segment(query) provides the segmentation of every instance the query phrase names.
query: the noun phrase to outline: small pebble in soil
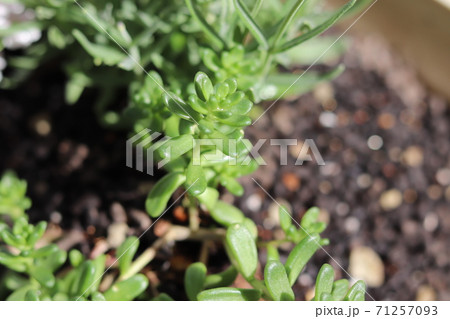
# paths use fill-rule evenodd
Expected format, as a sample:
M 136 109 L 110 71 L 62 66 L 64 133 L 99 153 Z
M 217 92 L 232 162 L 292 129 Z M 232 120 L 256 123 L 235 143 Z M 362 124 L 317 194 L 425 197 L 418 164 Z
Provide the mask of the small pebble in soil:
M 379 127 L 385 130 L 388 130 L 394 127 L 396 123 L 396 120 L 394 116 L 390 113 L 383 113 L 378 116 L 377 123 Z
M 182 206 L 178 206 L 174 209 L 173 214 L 174 216 L 177 221 L 181 222 L 185 222 L 189 219 L 188 218 L 187 214 L 185 210 Z
M 253 212 L 259 212 L 260 209 L 262 204 L 262 199 L 259 194 L 253 194 L 249 196 L 246 201 L 246 205 L 249 210 Z
M 373 135 L 368 138 L 367 143 L 368 147 L 372 150 L 380 150 L 383 145 L 383 140 L 380 136 L 376 135 Z
M 369 287 L 380 287 L 384 282 L 384 265 L 381 259 L 377 253 L 373 249 L 369 247 L 362 246 L 352 249 L 350 256 L 349 273 L 356 279 L 360 280 L 364 280 Z
M 434 184 L 435 185 L 430 185 L 427 189 L 427 194 L 429 198 L 433 200 L 437 200 L 442 196 L 443 192 L 442 188 L 438 185 Z
M 50 221 L 55 224 L 57 224 L 61 223 L 61 222 L 63 218 L 61 213 L 56 211 L 55 211 L 50 214 Z
M 393 210 L 397 208 L 401 205 L 402 201 L 402 195 L 400 191 L 396 189 L 390 189 L 390 190 L 383 192 L 380 197 L 379 202 L 380 206 L 386 211 Z
M 339 202 L 336 206 L 336 213 L 340 216 L 345 216 L 349 213 L 350 209 L 349 205 L 347 203 L 343 202 Z
M 286 188 L 288 190 L 292 192 L 293 192 L 299 189 L 300 187 L 300 178 L 295 175 L 297 174 L 291 173 L 285 173 L 284 175 L 283 173 L 282 180 L 283 184 Z
M 429 232 L 432 232 L 436 230 L 439 224 L 439 219 L 437 215 L 433 212 L 429 212 L 425 217 L 423 223 L 424 229 Z
M 37 119 L 35 123 L 34 122 L 35 129 L 38 134 L 42 136 L 47 136 L 51 131 L 51 126 L 50 122 L 47 119 L 43 118 L 39 118 L 41 119 Z
M 108 228 L 108 234 L 107 241 L 110 247 L 115 248 L 116 248 L 126 239 L 126 235 L 128 230 L 129 229 L 127 224 L 125 223 L 112 223 Z
M 410 204 L 415 202 L 417 198 L 417 193 L 414 189 L 408 188 L 410 189 L 406 189 L 403 194 L 403 198 L 405 202 L 406 203 Z
M 443 169 L 439 169 L 436 174 L 436 178 L 437 182 L 443 186 L 447 186 L 450 185 L 450 169 L 448 168 L 441 168 Z
M 326 111 L 327 112 L 322 112 L 319 117 L 319 123 L 324 127 L 331 128 L 336 126 L 337 122 L 337 118 L 336 114 L 332 112 Z
M 407 165 L 411 167 L 417 167 L 422 165 L 423 161 L 423 151 L 421 147 L 417 146 L 410 146 L 403 152 L 402 157 L 403 162 Z
M 321 181 L 319 185 L 319 191 L 323 194 L 329 194 L 332 190 L 333 189 L 332 184 L 328 181 Z
M 364 189 L 369 187 L 372 183 L 372 177 L 368 174 L 360 174 L 357 178 L 357 184 L 360 188 Z
M 389 149 L 388 154 L 390 160 L 394 162 L 399 162 L 401 159 L 402 152 L 401 148 L 397 147 L 393 147 Z
M 361 110 L 359 110 L 354 113 L 353 120 L 356 124 L 361 125 L 365 124 L 369 119 L 369 115 L 365 111 Z
M 437 298 L 435 290 L 431 286 L 427 285 L 421 285 L 417 290 L 416 297 L 416 301 L 433 301 L 437 300 Z
M 345 221 L 345 229 L 348 234 L 356 234 L 360 229 L 360 221 L 355 217 L 348 217 Z

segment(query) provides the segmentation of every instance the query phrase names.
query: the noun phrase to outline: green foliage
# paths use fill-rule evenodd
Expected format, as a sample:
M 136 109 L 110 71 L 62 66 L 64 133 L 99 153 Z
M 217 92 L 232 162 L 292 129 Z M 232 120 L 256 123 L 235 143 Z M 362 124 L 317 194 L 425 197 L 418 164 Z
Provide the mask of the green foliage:
M 0 39 L 31 27 L 38 28 L 44 36 L 17 56 L 13 53 L 9 62 L 17 71 L 1 82 L 2 87 L 12 87 L 28 72 L 43 62 L 59 55 L 68 79 L 65 90 L 67 103 L 77 103 L 87 86 L 97 91 L 94 108 L 100 122 L 107 127 L 127 129 L 133 134 L 144 129 L 152 130 L 140 140 L 151 140 L 150 133 L 161 132 L 167 139 L 145 144 L 155 150 L 155 160 L 165 162 L 166 175 L 157 182 L 149 192 L 144 206 L 152 217 L 161 217 L 177 188 L 183 187 L 186 191 L 184 202 L 192 215 L 200 208 L 207 211 L 217 223 L 227 228 L 224 243 L 232 266 L 220 273 L 208 275 L 206 265 L 195 263 L 187 269 L 185 279 L 186 296 L 191 300 L 295 300 L 291 287 L 315 252 L 329 241 L 319 236 L 327 225 L 317 220 L 319 211 L 316 207 L 307 211 L 298 227 L 292 223 L 290 214 L 284 207 L 280 211 L 280 225 L 285 234 L 284 243 L 291 243 L 294 247 L 284 264 L 280 261 L 277 241 L 263 242 L 259 240 L 256 225 L 237 208 L 220 200 L 217 188 L 222 186 L 238 197 L 245 191 L 236 179 L 257 169 L 257 161 L 248 156 L 253 144 L 244 137 L 244 130 L 252 121 L 254 103 L 272 99 L 302 94 L 320 82 L 331 79 L 343 71 L 340 66 L 325 73 L 310 72 L 300 78 L 295 74 L 280 73 L 278 66 L 291 67 L 293 62 L 302 63 L 302 59 L 295 59 L 286 52 L 324 32 L 353 7 L 357 0 L 352 0 L 333 14 L 315 9 L 316 1 L 258 1 L 254 4 L 239 0 L 224 1 L 168 0 L 81 1 L 76 6 L 72 0 L 52 1 L 19 0 L 36 13 L 35 21 L 15 22 L 7 32 L 0 32 Z M 106 254 L 88 260 L 77 250 L 66 253 L 53 244 L 38 243 L 45 231 L 46 223 L 30 225 L 24 212 L 32 203 L 25 197 L 26 183 L 7 172 L 0 182 L 0 213 L 10 218 L 0 223 L 0 263 L 9 269 L 7 287 L 11 291 L 8 300 L 132 300 L 144 293 L 148 285 L 148 279 L 138 272 L 146 265 L 133 260 L 140 242 L 136 237 L 129 237 L 116 251 L 118 270 L 112 269 L 114 281 L 106 288 L 99 289 L 105 270 Z M 316 287 L 317 300 L 364 300 L 364 284 L 359 282 L 349 289 L 347 280 L 335 281 L 331 266 L 324 266 L 318 276 Z M 266 246 L 268 256 L 262 281 L 255 276 L 259 261 L 257 249 Z M 240 289 L 231 287 L 238 273 L 252 285 L 254 289 Z M 119 111 L 114 102 L 125 91 L 128 95 L 128 104 Z M 172 300 L 170 296 L 162 294 L 153 300 Z
M 7 172 L 3 174 L 0 180 L 0 214 L 8 214 L 11 218 L 16 219 L 24 216 L 24 211 L 31 207 L 31 200 L 25 196 L 27 185 L 26 181 L 19 180 L 13 172 Z
M 227 252 L 233 266 L 221 273 L 208 275 L 206 266 L 199 262 L 192 264 L 185 273 L 185 289 L 190 300 L 211 301 L 222 301 L 231 300 L 236 301 L 265 299 L 265 300 L 288 301 L 296 300 L 291 287 L 315 252 L 322 245 L 327 244 L 328 240 L 320 237 L 320 233 L 324 230 L 326 225 L 316 220 L 320 212 L 315 207 L 308 210 L 304 215 L 300 223 L 304 227 L 296 231 L 301 235 L 307 234 L 297 244 L 296 239 L 288 236 L 291 230 L 292 223 L 288 223 L 286 219 L 280 218 L 280 227 L 284 230 L 286 238 L 282 243 L 290 242 L 295 245 L 284 265 L 280 260 L 277 247 L 280 243 L 276 241 L 262 242 L 252 235 L 243 222 L 228 225 L 225 241 Z M 324 301 L 359 300 L 364 300 L 365 286 L 363 282 L 359 281 L 350 288 L 348 280 L 344 279 L 334 281 L 335 274 L 333 269 L 330 265 L 324 264 L 317 275 L 314 300 Z M 259 262 L 257 244 L 267 248 L 267 259 L 264 269 L 264 279 L 260 280 L 255 277 L 256 270 Z M 226 287 L 233 283 L 238 272 L 254 289 L 240 289 L 232 287 Z M 280 217 L 287 213 L 283 206 L 280 210 Z

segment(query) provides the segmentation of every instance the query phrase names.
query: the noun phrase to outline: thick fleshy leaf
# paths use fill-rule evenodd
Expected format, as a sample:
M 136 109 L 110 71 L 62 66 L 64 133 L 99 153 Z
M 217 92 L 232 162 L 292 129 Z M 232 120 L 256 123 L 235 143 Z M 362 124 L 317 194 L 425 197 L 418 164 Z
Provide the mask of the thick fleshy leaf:
M 224 271 L 220 273 L 208 275 L 205 280 L 204 287 L 206 289 L 228 286 L 232 284 L 236 278 L 238 274 L 238 272 L 234 266 L 230 266 L 229 268 Z
M 195 111 L 179 97 L 173 93 L 167 93 L 163 95 L 163 101 L 170 111 L 176 114 L 182 118 L 186 120 L 197 122 L 201 119 L 200 115 Z
M 54 286 L 55 282 L 55 278 L 49 268 L 38 266 L 36 267 L 32 267 L 30 271 L 30 275 L 35 279 L 42 285 L 47 288 L 51 288 Z
M 289 282 L 286 272 L 285 268 L 281 262 L 274 260 L 270 260 L 266 265 L 264 273 L 264 278 L 266 286 L 267 287 L 272 298 L 277 301 L 291 301 L 295 299 L 294 293 Z
M 193 149 L 194 145 L 194 140 L 193 136 L 189 134 L 184 134 L 186 135 L 181 135 L 170 139 L 161 145 L 157 150 L 161 157 L 170 161 L 174 160 Z
M 195 77 L 194 81 L 195 85 L 195 89 L 198 96 L 199 97 L 204 101 L 208 101 L 210 97 L 214 90 L 213 85 L 209 77 L 203 72 L 198 72 Z
M 186 170 L 186 178 L 185 187 L 191 195 L 196 197 L 200 195 L 205 191 L 207 187 L 207 183 L 205 174 L 203 168 L 199 165 L 194 165 L 191 163 Z
M 234 206 L 219 200 L 216 204 L 210 211 L 210 213 L 214 220 L 220 224 L 226 226 L 226 227 L 239 223 L 243 221 L 245 217 L 243 213 L 236 207 Z
M 137 274 L 124 281 L 121 281 L 115 284 L 109 289 L 104 293 L 104 296 L 107 301 L 130 301 L 134 299 L 138 296 L 147 288 L 148 284 L 148 280 L 145 276 L 141 274 Z
M 230 117 L 228 117 L 224 119 L 218 119 L 218 121 L 227 125 L 237 127 L 242 127 L 249 126 L 252 122 L 251 118 L 247 116 L 237 115 L 233 115 Z
M 190 301 L 196 301 L 198 293 L 202 292 L 205 281 L 206 275 L 207 270 L 205 265 L 200 262 L 196 262 L 198 263 L 191 264 L 187 269 L 185 273 L 184 282 L 186 293 Z
M 349 283 L 347 279 L 342 279 L 334 282 L 332 292 L 332 299 L 335 301 L 341 301 L 344 299 L 349 288 Z
M 293 285 L 306 264 L 318 249 L 320 247 L 319 244 L 320 236 L 315 234 L 316 235 L 309 236 L 304 239 L 298 244 L 294 248 L 289 255 L 285 264 L 286 272 L 287 272 L 290 284 Z
M 247 279 L 251 279 L 254 275 L 256 271 L 258 261 L 256 244 L 252 235 L 246 227 L 240 224 L 234 224 L 227 229 L 226 238 L 227 250 L 232 260 L 240 273 Z
M 127 270 L 128 270 L 134 256 L 139 246 L 139 242 L 138 238 L 134 236 L 130 236 L 119 246 L 116 252 L 116 256 L 118 259 L 119 269 L 122 276 Z
M 165 293 L 161 293 L 156 297 L 151 300 L 154 301 L 174 301 L 174 299 L 167 294 Z
M 201 203 L 206 206 L 206 207 L 209 211 L 213 210 L 218 200 L 219 194 L 219 193 L 215 188 L 207 187 L 205 191 L 196 198 L 201 202 L 199 203 Z
M 95 266 L 92 260 L 86 260 L 80 267 L 77 271 L 77 275 L 74 280 L 70 291 L 72 296 L 81 297 L 85 297 L 89 295 L 89 291 L 96 278 L 95 277 Z
M 292 218 L 290 213 L 286 207 L 284 206 L 283 206 L 279 208 L 279 212 L 280 226 L 285 233 L 287 233 L 292 224 Z
M 186 178 L 183 174 L 175 173 L 170 173 L 166 175 L 156 183 L 148 195 L 146 202 L 146 209 L 150 216 L 157 217 L 161 215 L 166 207 L 168 202 L 170 198 L 177 188 L 185 182 Z
M 315 291 L 315 295 L 314 300 L 319 301 L 323 300 L 322 298 L 322 294 L 331 295 L 333 287 L 334 277 L 334 272 L 333 268 L 329 265 L 328 264 L 324 264 L 321 268 L 316 279 Z
M 350 289 L 344 299 L 344 300 L 349 301 L 364 301 L 365 299 L 365 293 L 366 287 L 365 283 L 361 280 L 355 283 Z
M 242 196 L 244 192 L 244 189 L 240 183 L 234 178 L 229 176 L 223 175 L 220 176 L 220 181 L 221 185 L 225 187 L 229 192 L 236 196 Z
M 255 301 L 259 300 L 261 296 L 261 291 L 254 289 L 244 289 L 225 287 L 221 287 L 223 288 L 218 288 L 206 290 L 198 294 L 197 299 L 200 301 Z
M 29 289 L 25 295 L 25 301 L 39 301 L 39 291 L 35 289 Z

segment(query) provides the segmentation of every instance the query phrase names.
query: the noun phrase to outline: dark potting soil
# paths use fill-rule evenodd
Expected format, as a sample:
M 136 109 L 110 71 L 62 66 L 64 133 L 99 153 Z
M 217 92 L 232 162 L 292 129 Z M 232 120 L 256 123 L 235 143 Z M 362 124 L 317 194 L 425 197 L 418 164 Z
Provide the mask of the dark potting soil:
M 426 90 L 411 71 L 381 41 L 357 39 L 343 61 L 348 69 L 337 79 L 296 100 L 279 102 L 253 126 L 249 127 L 246 134 L 253 141 L 263 138 L 313 139 L 327 165 L 319 167 L 315 161 L 299 166 L 294 165 L 302 145 L 290 146 L 287 166 L 279 166 L 279 148 L 265 144 L 261 153 L 267 164 L 251 176 L 242 179 L 246 195 L 235 200 L 241 209 L 258 224 L 260 238 L 269 240 L 281 236 L 276 224 L 276 205 L 252 179 L 253 178 L 279 202 L 287 202 L 291 205 L 294 219 L 299 220 L 308 207 L 317 206 L 322 209 L 320 218 L 331 223 L 323 235 L 332 241 L 308 265 L 295 287 L 299 297 L 310 291 L 319 266 L 325 262 L 333 264 L 338 277 L 349 278 L 339 265 L 353 274 L 366 275 L 361 268 L 361 259 L 367 259 L 357 247 L 370 247 L 372 264 L 363 266 L 376 275 L 368 294 L 379 300 L 450 299 L 450 206 L 450 113 L 448 103 Z M 125 221 L 129 226 L 127 235 L 140 235 L 151 222 L 144 210 L 145 195 L 157 179 L 125 166 L 125 143 L 128 132 L 107 130 L 99 125 L 92 109 L 93 91 L 87 91 L 75 106 L 64 105 L 64 78 L 54 64 L 39 70 L 17 90 L 0 93 L 0 171 L 11 169 L 28 182 L 28 196 L 34 201 L 29 213 L 31 221 L 50 220 L 59 237 L 66 238 L 75 233 L 64 245 L 79 248 L 88 256 L 107 237 L 109 224 Z M 199 257 L 201 246 L 198 242 L 187 242 L 163 249 L 145 271 L 154 288 L 170 294 L 177 299 L 184 299 L 182 279 L 185 268 Z M 217 244 L 211 246 L 208 264 L 214 272 L 227 265 L 224 250 Z M 185 212 L 179 207 L 165 215 L 164 220 L 186 225 Z M 142 249 L 153 243 L 158 234 L 156 226 L 141 239 Z M 206 227 L 212 221 L 203 213 L 202 222 Z M 281 247 L 282 259 L 287 257 L 287 247 Z M 233 200 L 228 194 L 224 193 L 225 199 Z M 262 250 L 261 261 L 265 260 Z

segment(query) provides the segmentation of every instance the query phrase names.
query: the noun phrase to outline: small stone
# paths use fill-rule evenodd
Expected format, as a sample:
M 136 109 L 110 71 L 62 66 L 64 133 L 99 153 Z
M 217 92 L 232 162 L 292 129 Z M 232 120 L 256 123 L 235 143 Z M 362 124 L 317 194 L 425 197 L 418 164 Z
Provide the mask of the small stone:
M 322 112 L 319 117 L 319 123 L 324 127 L 331 128 L 336 126 L 337 122 L 337 117 L 335 113 L 326 111 L 328 112 Z
M 384 266 L 382 261 L 378 254 L 371 248 L 362 246 L 352 249 L 350 254 L 349 273 L 356 279 L 364 280 L 369 287 L 380 287 L 384 282 Z
M 436 178 L 437 182 L 443 186 L 447 186 L 450 185 L 450 169 L 448 168 L 441 168 L 443 169 L 439 169 L 436 174 Z
M 356 111 L 353 117 L 354 122 L 359 125 L 363 125 L 364 124 L 369 120 L 369 116 L 366 111 L 361 110 L 357 110 L 359 111 Z
M 182 206 L 178 206 L 174 209 L 173 214 L 174 216 L 177 221 L 181 222 L 185 222 L 189 219 L 188 218 L 187 214 L 185 210 Z
M 372 150 L 380 150 L 383 145 L 383 140 L 380 136 L 376 135 L 371 135 L 367 141 L 367 143 L 368 147 Z
M 423 285 L 419 287 L 416 294 L 416 301 L 435 301 L 437 298 L 436 292 L 435 291 L 431 286 L 427 285 Z
M 403 194 L 404 202 L 410 204 L 415 202 L 417 198 L 417 192 L 413 189 L 406 189 Z
M 372 183 L 372 177 L 368 174 L 362 174 L 357 177 L 357 184 L 359 187 L 364 189 L 369 187 Z
M 328 181 L 322 181 L 321 183 L 320 181 L 319 188 L 318 186 L 320 192 L 323 194 L 329 194 L 332 189 L 332 184 Z
M 349 213 L 350 209 L 349 205 L 348 204 L 344 202 L 341 202 L 336 205 L 336 211 L 339 216 L 345 216 Z
M 253 194 L 249 196 L 246 201 L 246 206 L 247 204 L 248 209 L 254 212 L 258 212 L 260 209 L 262 204 L 262 200 L 259 194 Z
M 427 189 L 427 193 L 429 198 L 433 200 L 437 200 L 442 196 L 443 192 L 442 188 L 438 185 L 434 184 L 435 185 L 430 185 Z
M 350 234 L 354 234 L 358 232 L 360 228 L 360 224 L 359 220 L 355 217 L 350 217 L 345 220 L 345 230 Z
M 402 204 L 402 195 L 400 191 L 396 189 L 392 189 L 382 193 L 379 202 L 382 208 L 387 211 L 396 209 L 397 208 Z
M 386 130 L 393 128 L 396 122 L 396 120 L 394 116 L 392 114 L 388 113 L 383 113 L 378 117 L 377 122 L 378 126 L 383 129 Z
M 403 152 L 402 157 L 403 160 L 406 165 L 413 167 L 417 167 L 423 164 L 423 149 L 417 146 L 410 146 Z
M 280 208 L 279 204 L 287 208 L 288 211 L 291 211 L 291 207 L 289 203 L 286 200 L 282 199 L 277 199 L 277 203 L 273 203 L 269 206 L 268 211 L 267 217 L 263 220 L 263 225 L 265 229 L 272 229 L 277 226 L 279 225 L 279 212 Z
M 435 213 L 431 212 L 425 216 L 423 223 L 424 229 L 429 232 L 432 232 L 436 230 L 439 224 L 439 219 L 437 215 Z
M 115 202 L 111 205 L 110 210 L 110 211 L 113 221 L 119 223 L 126 223 L 127 221 L 127 217 L 126 212 L 124 208 L 120 203 L 116 202 Z
M 293 192 L 299 189 L 300 187 L 300 179 L 293 173 L 284 173 L 282 177 L 282 181 L 287 190 Z
M 128 231 L 128 225 L 125 223 L 112 223 L 108 228 L 108 234 L 107 241 L 110 247 L 115 248 L 117 248 L 125 240 L 127 231 Z

